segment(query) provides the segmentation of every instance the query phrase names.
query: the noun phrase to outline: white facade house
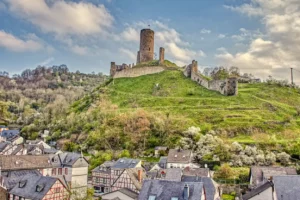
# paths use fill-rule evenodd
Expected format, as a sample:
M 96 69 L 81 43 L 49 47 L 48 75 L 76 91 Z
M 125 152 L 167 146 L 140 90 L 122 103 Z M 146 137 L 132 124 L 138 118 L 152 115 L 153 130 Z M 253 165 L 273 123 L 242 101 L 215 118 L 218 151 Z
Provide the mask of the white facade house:
M 167 163 L 166 168 L 184 168 L 188 167 L 193 168 L 199 168 L 199 166 L 193 163 L 192 164 L 193 156 L 192 151 L 190 150 L 174 149 L 170 149 L 167 158 Z

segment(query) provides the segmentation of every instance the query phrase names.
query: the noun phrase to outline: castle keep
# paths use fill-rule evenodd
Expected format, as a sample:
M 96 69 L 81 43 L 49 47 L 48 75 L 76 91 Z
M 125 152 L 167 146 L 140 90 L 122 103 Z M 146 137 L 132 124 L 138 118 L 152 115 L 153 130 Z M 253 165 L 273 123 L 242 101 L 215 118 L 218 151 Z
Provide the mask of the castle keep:
M 140 33 L 140 48 L 138 52 L 137 53 L 137 64 L 143 62 L 153 61 L 154 51 L 154 31 L 150 29 L 142 29 Z
M 146 65 L 143 69 L 136 69 L 134 63 L 128 65 L 123 63 L 122 65 L 118 65 L 114 62 L 111 62 L 110 73 L 111 77 L 115 78 L 126 77 L 133 77 L 160 72 L 164 70 L 164 68 L 160 66 L 149 66 L 148 69 Z M 146 63 L 150 61 L 153 61 L 154 53 L 154 31 L 150 29 L 142 29 L 140 33 L 140 45 L 139 50 L 137 53 L 137 58 L 136 62 L 137 64 L 142 63 Z M 164 52 L 165 52 L 164 48 L 160 47 L 159 52 L 159 65 L 163 65 L 164 61 Z

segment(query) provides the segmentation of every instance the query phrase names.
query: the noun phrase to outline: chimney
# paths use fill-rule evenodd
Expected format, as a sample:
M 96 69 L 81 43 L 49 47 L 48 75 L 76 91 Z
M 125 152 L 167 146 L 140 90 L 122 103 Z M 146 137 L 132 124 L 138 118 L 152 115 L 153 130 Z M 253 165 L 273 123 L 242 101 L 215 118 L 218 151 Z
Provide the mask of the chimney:
M 186 184 L 185 184 L 183 193 L 185 194 L 183 194 L 184 200 L 188 200 L 189 198 L 189 186 Z
M 142 182 L 142 172 L 143 174 L 142 169 L 139 169 L 138 172 L 138 181 L 141 182 Z

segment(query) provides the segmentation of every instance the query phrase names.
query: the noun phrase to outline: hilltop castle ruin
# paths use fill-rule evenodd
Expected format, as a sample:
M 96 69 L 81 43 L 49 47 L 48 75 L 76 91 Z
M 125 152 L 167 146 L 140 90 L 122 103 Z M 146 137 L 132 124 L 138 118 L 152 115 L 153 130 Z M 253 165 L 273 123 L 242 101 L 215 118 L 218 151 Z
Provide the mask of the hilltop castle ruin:
M 137 57 L 136 64 L 145 63 L 150 62 L 148 61 L 153 61 L 154 53 L 154 31 L 150 29 L 142 29 L 140 33 L 140 45 L 139 50 L 137 53 Z M 123 63 L 122 65 L 116 65 L 115 62 L 111 62 L 110 75 L 115 78 L 118 73 L 122 71 L 127 71 L 126 75 L 127 73 L 128 75 L 129 71 L 133 71 L 132 68 L 135 67 L 134 62 L 131 66 L 131 64 L 128 65 Z M 164 62 L 164 53 L 165 51 L 163 47 L 160 47 L 159 52 L 159 65 L 162 65 Z M 151 70 L 147 70 L 147 73 L 151 72 Z M 157 73 L 157 70 L 153 70 L 156 71 L 153 73 Z M 141 71 L 143 70 L 138 70 Z M 121 74 L 117 75 L 118 76 Z M 135 76 L 130 76 L 133 77 Z
M 164 55 L 165 49 L 160 46 L 159 53 L 159 58 L 157 66 L 147 66 L 147 62 L 153 61 L 154 53 L 154 31 L 150 29 L 142 29 L 140 33 L 140 45 L 139 50 L 137 53 L 137 61 L 136 59 L 137 66 L 129 64 L 116 65 L 115 62 L 111 62 L 110 73 L 111 77 L 115 78 L 128 77 L 136 77 L 149 74 L 159 73 L 171 69 L 164 66 Z M 186 77 L 191 78 L 191 79 L 207 89 L 217 91 L 224 95 L 230 96 L 231 95 L 238 95 L 238 82 L 236 78 L 228 78 L 224 80 L 209 80 L 201 74 L 198 70 L 198 66 L 197 61 L 193 60 L 192 63 L 184 68 L 183 73 Z M 145 66 L 140 64 L 145 63 Z

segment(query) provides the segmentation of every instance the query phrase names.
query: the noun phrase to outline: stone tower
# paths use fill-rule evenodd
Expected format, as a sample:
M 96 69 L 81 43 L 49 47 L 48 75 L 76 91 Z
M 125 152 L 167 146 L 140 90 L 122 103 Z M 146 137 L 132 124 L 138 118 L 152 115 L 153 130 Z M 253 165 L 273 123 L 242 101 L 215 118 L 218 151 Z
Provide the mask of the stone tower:
M 159 64 L 163 64 L 164 62 L 164 53 L 165 49 L 162 47 L 160 47 L 159 52 Z
M 137 61 L 138 63 L 143 62 L 153 61 L 154 51 L 154 31 L 150 29 L 142 29 L 140 33 L 140 48 L 138 52 L 137 59 Z
M 112 77 L 115 75 L 117 68 L 116 70 L 116 66 L 115 62 L 111 62 L 110 72 L 110 76 Z

